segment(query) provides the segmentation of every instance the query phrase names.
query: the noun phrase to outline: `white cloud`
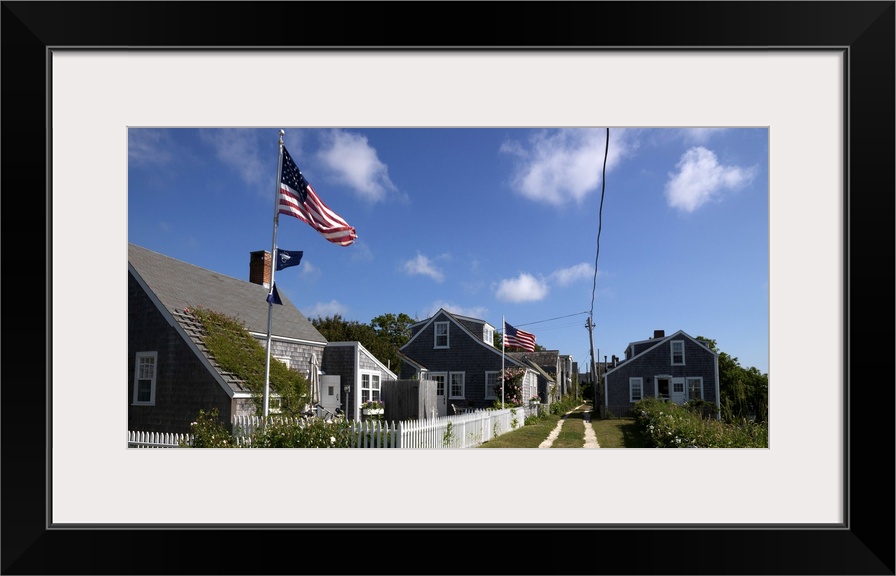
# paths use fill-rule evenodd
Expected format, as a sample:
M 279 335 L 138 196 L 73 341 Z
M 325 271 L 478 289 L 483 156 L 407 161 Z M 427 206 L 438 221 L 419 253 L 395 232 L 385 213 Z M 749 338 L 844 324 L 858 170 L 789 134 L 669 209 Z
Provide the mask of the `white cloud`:
M 335 180 L 352 188 L 363 198 L 373 202 L 385 200 L 387 192 L 397 190 L 388 175 L 388 166 L 379 160 L 376 149 L 370 146 L 366 137 L 361 135 L 339 130 L 331 130 L 323 136 L 324 145 L 317 155 L 330 171 Z
M 594 273 L 594 265 L 585 262 L 566 268 L 557 270 L 550 274 L 550 279 L 560 286 L 565 286 L 581 279 L 593 279 Z
M 421 275 L 428 276 L 438 282 L 444 281 L 444 274 L 432 264 L 428 257 L 418 253 L 416 257 L 404 262 L 402 266 L 403 271 L 410 275 Z
M 548 288 L 545 282 L 527 273 L 522 273 L 515 278 L 500 281 L 497 287 L 495 294 L 498 299 L 502 301 L 517 302 L 538 301 L 543 299 L 548 293 Z
M 725 128 L 689 128 L 681 130 L 685 141 L 697 144 L 706 144 L 710 139 L 726 130 Z
M 162 130 L 132 128 L 128 129 L 128 152 L 129 162 L 136 166 L 156 166 L 168 164 L 172 159 L 170 138 L 166 132 Z
M 302 311 L 305 316 L 310 319 L 318 317 L 323 318 L 339 315 L 343 317 L 347 317 L 348 307 L 341 303 L 335 300 L 332 300 L 327 303 L 317 303 L 313 306 Z
M 352 262 L 365 261 L 371 261 L 375 258 L 369 245 L 357 239 L 352 245 L 351 258 Z
M 223 164 L 237 171 L 244 182 L 255 188 L 262 194 L 266 195 L 270 194 L 270 189 L 264 186 L 264 182 L 270 182 L 272 174 L 276 172 L 275 158 L 262 159 L 260 152 L 262 148 L 256 132 L 248 129 L 214 129 L 210 130 L 200 130 L 201 139 L 214 147 L 217 159 Z
M 610 145 L 606 150 L 606 129 L 574 129 L 546 130 L 536 132 L 525 145 L 517 141 L 505 141 L 499 150 L 516 157 L 518 161 L 511 185 L 516 192 L 527 198 L 556 205 L 562 205 L 570 201 L 580 202 L 589 194 L 598 190 L 606 151 L 608 171 L 635 148 L 629 135 L 623 130 L 611 130 Z
M 755 169 L 721 165 L 712 151 L 702 147 L 693 147 L 684 154 L 677 165 L 678 173 L 670 174 L 665 188 L 665 192 L 668 203 L 671 207 L 687 212 L 692 212 L 707 202 L 720 199 L 725 191 L 738 189 L 751 181 L 755 175 Z
M 484 319 L 488 313 L 488 309 L 482 306 L 476 307 L 465 307 L 446 301 L 437 301 L 432 304 L 424 313 L 427 319 L 443 308 L 451 313 L 463 316 L 480 319 Z

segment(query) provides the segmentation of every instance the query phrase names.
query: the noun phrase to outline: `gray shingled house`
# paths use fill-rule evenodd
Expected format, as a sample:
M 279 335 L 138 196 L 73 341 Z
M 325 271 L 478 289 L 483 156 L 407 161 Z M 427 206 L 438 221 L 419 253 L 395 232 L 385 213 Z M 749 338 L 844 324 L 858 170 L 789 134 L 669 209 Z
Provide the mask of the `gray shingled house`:
M 380 400 L 384 381 L 395 381 L 398 377 L 359 342 L 355 341 L 347 342 L 328 342 L 324 351 L 322 368 L 325 375 L 336 375 L 339 380 L 332 385 L 327 385 L 326 378 L 321 391 L 321 402 L 326 406 L 328 397 L 339 393 L 339 388 L 348 385 L 349 393 L 342 406 L 348 418 L 354 420 L 360 420 L 362 403 L 371 400 Z
M 494 327 L 482 320 L 454 314 L 441 309 L 430 318 L 412 325 L 410 338 L 399 350 L 403 360 L 399 375 L 401 379 L 425 379 L 437 381 L 436 392 L 439 416 L 454 414 L 451 405 L 461 408 L 482 408 L 492 405 L 496 397 L 494 386 L 500 383 L 499 375 L 502 368 L 502 350 L 495 347 L 493 341 Z M 524 369 L 523 386 L 524 401 L 536 393 L 538 372 L 531 366 L 505 354 L 503 361 L 504 368 L 517 367 Z
M 551 351 L 519 352 L 506 352 L 506 356 L 513 358 L 521 363 L 530 365 L 537 374 L 537 392 L 540 402 L 548 404 L 559 399 L 556 381 L 556 376 L 559 370 L 559 351 Z
M 668 336 L 661 330 L 655 330 L 653 338 L 632 342 L 626 347 L 624 359 L 607 368 L 604 378 L 604 412 L 608 411 L 616 416 L 629 416 L 634 404 L 642 398 L 655 397 L 680 404 L 692 399 L 698 399 L 714 403 L 718 410 L 720 406 L 718 354 L 709 349 L 708 345 L 680 330 Z
M 266 345 L 268 326 L 268 304 L 266 299 L 269 289 L 271 260 L 269 251 L 250 252 L 249 282 L 195 266 L 129 243 L 128 254 L 128 368 L 127 385 L 129 430 L 187 434 L 200 409 L 207 411 L 217 408 L 222 421 L 229 426 L 232 416 L 250 414 L 255 411 L 250 392 L 243 381 L 221 370 L 198 338 L 199 326 L 185 309 L 201 306 L 241 320 L 250 333 Z M 281 292 L 282 305 L 277 305 L 272 316 L 272 356 L 308 377 L 321 365 L 327 340 Z

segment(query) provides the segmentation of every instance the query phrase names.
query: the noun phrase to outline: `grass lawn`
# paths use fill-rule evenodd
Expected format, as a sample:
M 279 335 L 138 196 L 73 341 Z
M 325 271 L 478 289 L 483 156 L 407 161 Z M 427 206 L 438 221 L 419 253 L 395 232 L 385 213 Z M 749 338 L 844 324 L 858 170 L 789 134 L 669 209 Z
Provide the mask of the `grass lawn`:
M 642 440 L 634 418 L 623 418 L 601 419 L 592 417 L 591 423 L 594 429 L 597 440 L 601 448 L 641 448 L 648 447 Z
M 505 433 L 479 446 L 481 448 L 538 448 L 541 443 L 547 438 L 556 426 L 561 417 L 558 415 L 547 415 L 538 419 L 535 423 L 519 427 L 516 429 Z

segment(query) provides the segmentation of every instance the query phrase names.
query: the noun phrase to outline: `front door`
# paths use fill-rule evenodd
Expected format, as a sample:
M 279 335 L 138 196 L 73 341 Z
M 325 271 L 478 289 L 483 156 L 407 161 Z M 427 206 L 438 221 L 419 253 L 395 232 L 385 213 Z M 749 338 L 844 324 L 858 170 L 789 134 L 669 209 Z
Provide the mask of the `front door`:
M 674 402 L 679 405 L 684 404 L 687 398 L 685 386 L 685 378 L 672 378 L 669 400 L 670 402 Z
M 439 417 L 448 415 L 447 402 L 447 373 L 429 373 L 428 378 L 436 382 L 436 404 L 438 412 L 437 415 Z

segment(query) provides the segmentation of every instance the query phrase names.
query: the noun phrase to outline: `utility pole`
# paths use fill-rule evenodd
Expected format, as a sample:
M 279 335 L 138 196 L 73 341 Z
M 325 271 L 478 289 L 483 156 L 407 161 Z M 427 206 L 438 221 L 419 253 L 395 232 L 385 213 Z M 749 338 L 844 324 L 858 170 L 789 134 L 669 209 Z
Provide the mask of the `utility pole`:
M 594 351 L 593 334 L 594 325 L 590 314 L 586 321 L 586 326 L 589 332 L 590 350 L 591 359 L 590 368 L 591 380 L 594 392 L 594 401 L 596 407 L 600 406 L 601 410 L 600 414 L 602 414 L 602 394 L 600 394 L 600 388 L 597 381 L 596 374 L 596 367 Z

